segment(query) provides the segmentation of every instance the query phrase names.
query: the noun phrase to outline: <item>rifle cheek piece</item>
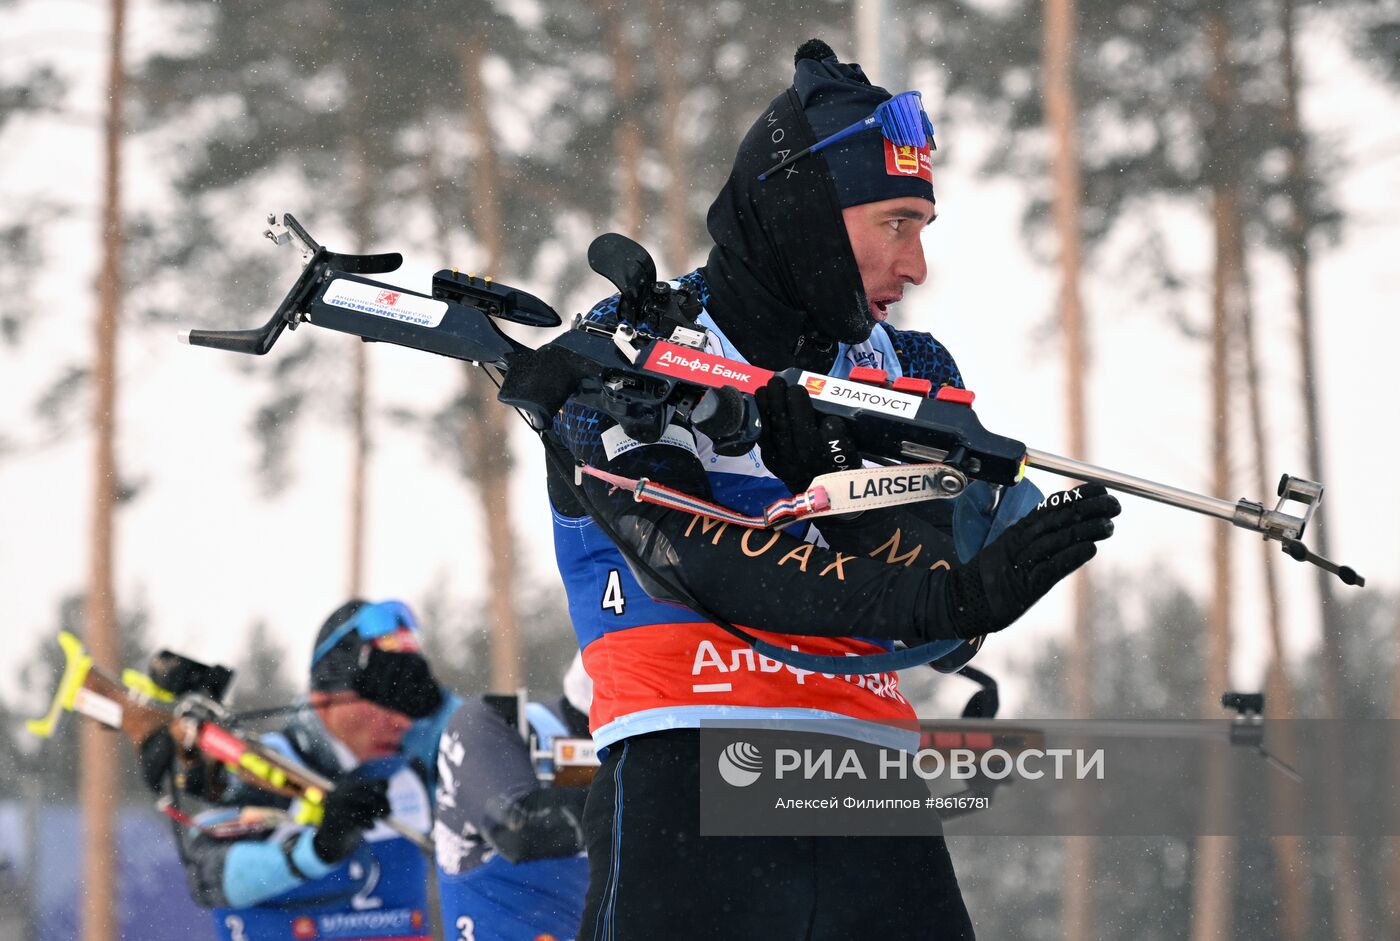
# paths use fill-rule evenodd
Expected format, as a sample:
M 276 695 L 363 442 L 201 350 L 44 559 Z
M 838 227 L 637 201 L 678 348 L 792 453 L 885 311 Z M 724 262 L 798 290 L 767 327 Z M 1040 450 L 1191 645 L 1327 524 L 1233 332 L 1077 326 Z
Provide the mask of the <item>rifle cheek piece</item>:
M 522 410 L 533 428 L 538 431 L 547 429 L 555 416 L 564 406 L 581 377 L 577 359 L 566 351 L 547 345 L 536 351 L 526 351 L 510 354 L 507 358 L 505 376 L 496 398 L 502 403 Z

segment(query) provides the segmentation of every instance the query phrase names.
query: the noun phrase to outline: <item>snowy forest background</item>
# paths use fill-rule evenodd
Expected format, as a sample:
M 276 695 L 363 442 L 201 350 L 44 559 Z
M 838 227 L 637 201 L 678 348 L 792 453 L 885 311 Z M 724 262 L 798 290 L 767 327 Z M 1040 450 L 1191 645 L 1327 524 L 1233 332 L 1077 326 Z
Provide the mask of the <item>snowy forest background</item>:
M 75 725 L 39 749 L 18 721 L 43 709 L 58 669 L 57 630 L 81 633 L 106 666 L 138 666 L 159 646 L 237 667 L 236 706 L 251 710 L 296 698 L 317 624 L 347 596 L 403 597 L 423 616 L 440 676 L 458 690 L 554 690 L 574 646 L 553 564 L 536 446 L 472 371 L 452 362 L 303 329 L 257 361 L 176 346 L 176 329 L 259 325 L 295 275 L 295 255 L 258 237 L 267 212 L 291 211 L 331 249 L 403 252 L 409 263 L 388 279 L 421 289 L 440 266 L 490 273 L 542 296 L 567 317 L 610 291 L 583 259 L 594 234 L 619 230 L 650 246 L 663 272 L 680 273 L 704 262 L 704 213 L 750 120 L 788 80 L 796 45 L 819 35 L 893 91 L 920 88 L 939 134 L 934 174 L 941 219 L 926 233 L 931 278 L 898 308 L 897 325 L 933 331 L 957 355 L 986 425 L 1036 446 L 1225 497 L 1269 498 L 1281 470 L 1325 481 L 1329 493 L 1310 543 L 1371 577 L 1364 592 L 1341 588 L 1231 529 L 1132 501 L 1102 559 L 978 658 L 1002 683 L 1007 716 L 1217 718 L 1224 688 L 1268 688 L 1271 717 L 1400 718 L 1400 499 L 1379 471 L 1400 459 L 1393 433 L 1400 152 L 1400 8 L 1394 0 L 1015 0 L 680 4 L 671 0 L 362 3 L 177 0 L 0 0 L 0 592 L 9 614 L 0 668 L 0 802 L 75 803 L 81 750 Z M 955 839 L 954 860 L 984 938 L 1400 938 L 1400 843 L 1378 825 L 1371 837 L 1321 840 Z M 959 680 L 912 673 L 903 682 L 925 716 L 954 714 L 969 691 Z M 124 747 L 101 788 L 132 808 L 147 803 Z M 29 899 L 23 860 L 0 860 L 0 895 Z M 1368 769 L 1400 783 L 1400 761 Z

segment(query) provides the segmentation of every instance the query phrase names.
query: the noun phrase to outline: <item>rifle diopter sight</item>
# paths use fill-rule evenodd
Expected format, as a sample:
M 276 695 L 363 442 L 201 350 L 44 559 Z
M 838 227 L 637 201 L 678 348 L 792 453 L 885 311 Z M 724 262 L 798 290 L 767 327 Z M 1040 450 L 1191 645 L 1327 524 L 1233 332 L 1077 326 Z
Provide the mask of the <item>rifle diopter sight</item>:
M 148 666 L 148 678 L 161 690 L 177 698 L 191 694 L 206 696 L 216 702 L 222 703 L 236 673 L 232 669 L 219 665 L 209 665 L 169 650 L 163 649 L 153 656 Z

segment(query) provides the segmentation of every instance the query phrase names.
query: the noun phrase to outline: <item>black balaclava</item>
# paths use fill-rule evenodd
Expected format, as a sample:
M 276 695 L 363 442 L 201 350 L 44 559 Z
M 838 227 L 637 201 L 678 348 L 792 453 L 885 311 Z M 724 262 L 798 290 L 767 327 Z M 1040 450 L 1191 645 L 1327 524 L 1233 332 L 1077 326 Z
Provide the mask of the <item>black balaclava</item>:
M 811 39 L 796 52 L 794 85 L 773 100 L 742 139 L 730 177 L 709 210 L 707 224 L 714 243 L 704 271 L 711 291 L 710 314 L 749 362 L 771 370 L 796 366 L 824 373 L 833 363 L 838 342 L 858 343 L 867 339 L 875 325 L 841 215 L 842 207 L 896 196 L 917 195 L 932 199 L 931 184 L 886 176 L 883 172 L 883 136 L 876 131 L 860 133 L 828 149 L 840 177 L 834 176 L 825 150 L 805 156 L 761 182 L 757 177 L 787 154 L 808 147 L 822 137 L 872 113 L 891 94 L 870 84 L 858 66 L 840 63 L 826 43 Z

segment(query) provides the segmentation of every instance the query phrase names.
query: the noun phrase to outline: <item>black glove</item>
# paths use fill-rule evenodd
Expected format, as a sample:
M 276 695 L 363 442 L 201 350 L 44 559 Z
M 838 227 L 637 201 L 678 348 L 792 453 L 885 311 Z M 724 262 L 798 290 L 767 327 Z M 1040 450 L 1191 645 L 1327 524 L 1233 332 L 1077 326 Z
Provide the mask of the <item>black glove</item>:
M 1040 507 L 1007 529 L 1000 537 L 966 564 L 949 572 L 946 581 L 949 619 L 959 637 L 967 639 L 1004 629 L 1022 615 L 1055 584 L 1091 559 L 1096 553 L 1095 542 L 1108 538 L 1113 532 L 1112 518 L 1122 510 L 1119 502 L 1101 485 L 1090 484 L 1050 496 Z
M 426 659 L 419 653 L 389 652 L 367 645 L 361 665 L 352 682 L 352 689 L 363 698 L 417 720 L 433 714 L 440 706 L 443 700 L 441 689 L 432 674 Z
M 323 817 L 312 839 L 313 848 L 317 856 L 326 863 L 336 863 L 350 855 L 361 840 L 363 832 L 372 827 L 377 819 L 388 816 L 390 809 L 387 797 L 388 782 L 382 779 L 372 780 L 348 774 L 337 779 L 333 790 L 326 795 L 323 805 Z
M 150 735 L 141 743 L 139 751 L 139 762 L 142 779 L 150 790 L 158 794 L 162 792 L 165 778 L 172 768 L 175 754 L 175 744 L 168 730 L 162 727 Z
M 214 799 L 222 790 L 226 782 L 222 765 L 201 759 L 177 755 L 177 748 L 167 728 L 160 728 L 145 739 L 140 746 L 138 758 L 142 779 L 154 793 L 162 793 L 166 776 L 173 773 L 175 786 L 181 791 L 195 797 Z
M 830 415 L 818 416 L 805 388 L 788 384 L 776 375 L 755 393 L 761 424 L 759 442 L 765 466 L 795 494 L 807 490 L 815 476 L 836 471 L 858 468 L 861 464 L 850 427 L 843 419 Z

